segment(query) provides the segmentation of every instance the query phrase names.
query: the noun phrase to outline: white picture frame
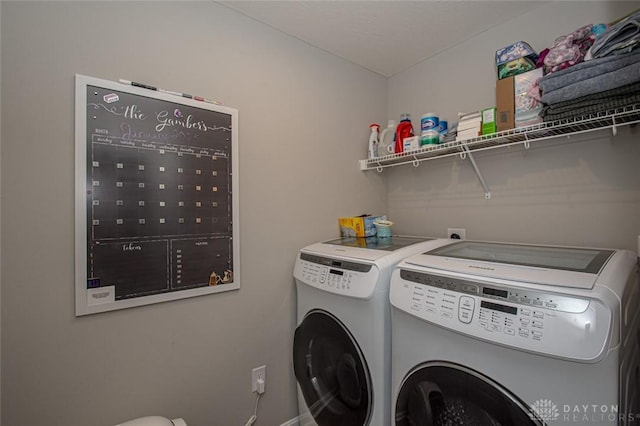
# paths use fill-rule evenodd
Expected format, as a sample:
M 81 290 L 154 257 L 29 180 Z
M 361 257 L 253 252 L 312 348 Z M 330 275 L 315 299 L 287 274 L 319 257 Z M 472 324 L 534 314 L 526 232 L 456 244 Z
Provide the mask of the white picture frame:
M 115 82 L 76 74 L 75 84 L 75 315 L 79 316 L 240 289 L 239 231 L 238 110 L 201 98 L 128 82 Z

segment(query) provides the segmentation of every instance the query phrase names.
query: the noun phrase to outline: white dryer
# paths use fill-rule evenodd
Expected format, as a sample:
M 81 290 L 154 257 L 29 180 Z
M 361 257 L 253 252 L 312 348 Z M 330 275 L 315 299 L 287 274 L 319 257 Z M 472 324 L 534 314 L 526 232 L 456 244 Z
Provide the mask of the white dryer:
M 617 425 L 636 424 L 640 419 L 638 388 L 640 362 L 638 320 L 639 298 L 636 254 L 628 251 L 463 241 L 407 258 L 395 268 L 391 281 L 393 417 L 396 425 L 557 425 Z
M 304 425 L 337 426 L 389 425 L 391 420 L 390 410 L 391 358 L 390 313 L 388 289 L 393 267 L 404 258 L 452 242 L 447 240 L 395 236 L 390 238 L 344 238 L 313 244 L 301 250 L 297 257 L 294 270 L 297 293 L 297 325 L 293 346 L 293 364 L 298 386 L 299 424 Z

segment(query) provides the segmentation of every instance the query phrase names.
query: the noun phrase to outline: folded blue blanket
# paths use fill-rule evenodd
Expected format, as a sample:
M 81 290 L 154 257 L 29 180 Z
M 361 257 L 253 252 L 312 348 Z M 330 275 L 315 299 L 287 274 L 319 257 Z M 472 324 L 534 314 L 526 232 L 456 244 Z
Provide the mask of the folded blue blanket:
M 584 62 L 554 73 L 546 75 L 538 81 L 542 94 L 541 101 L 546 104 L 552 104 L 575 99 L 580 97 L 613 89 L 640 81 L 640 52 L 636 51 L 628 54 L 609 56 Z

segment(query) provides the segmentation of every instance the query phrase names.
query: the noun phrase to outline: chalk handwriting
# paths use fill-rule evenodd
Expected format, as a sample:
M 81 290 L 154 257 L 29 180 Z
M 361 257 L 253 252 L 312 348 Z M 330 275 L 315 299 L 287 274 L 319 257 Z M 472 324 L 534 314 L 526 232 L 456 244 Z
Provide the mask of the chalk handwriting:
M 124 244 L 122 247 L 123 251 L 141 251 L 142 249 L 143 248 L 139 245 L 135 245 L 132 243 L 128 243 L 130 244 Z
M 118 116 L 123 116 L 124 114 L 125 113 L 120 113 L 118 112 L 116 107 L 114 106 L 109 107 L 101 103 L 95 104 L 97 103 L 88 103 L 87 105 L 92 107 L 97 110 L 98 109 L 102 108 L 108 112 Z
M 213 131 L 219 130 L 228 131 L 230 132 L 231 130 L 231 128 L 224 127 L 220 126 L 214 126 L 212 127 L 207 127 L 208 130 Z
M 156 126 L 156 131 L 161 132 L 167 127 L 179 126 L 188 129 L 195 129 L 203 131 L 207 131 L 209 129 L 204 121 L 194 121 L 193 117 L 190 113 L 185 119 L 172 118 L 168 117 L 169 113 L 166 111 L 160 111 L 156 116 L 158 123 Z
M 125 113 L 124 114 L 125 118 L 130 118 L 140 120 L 144 120 L 147 118 L 145 114 L 139 111 L 138 106 L 134 104 L 129 106 L 128 105 L 125 109 Z
M 122 139 L 125 140 L 148 141 L 154 142 L 155 141 L 187 140 L 191 139 L 194 140 L 198 139 L 198 135 L 190 132 L 179 131 L 175 129 L 171 132 L 160 133 L 151 131 L 133 129 L 131 125 L 127 122 L 120 123 L 120 129 L 122 132 Z

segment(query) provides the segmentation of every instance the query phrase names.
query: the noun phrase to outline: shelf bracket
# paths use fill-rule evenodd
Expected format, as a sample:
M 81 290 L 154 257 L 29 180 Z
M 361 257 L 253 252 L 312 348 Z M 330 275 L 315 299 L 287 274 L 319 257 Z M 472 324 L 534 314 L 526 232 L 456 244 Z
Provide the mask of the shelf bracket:
M 412 162 L 413 166 L 417 168 L 418 166 L 419 168 L 420 162 L 414 154 L 413 157 L 414 161 Z
M 466 145 L 462 145 L 463 153 L 468 157 L 473 168 L 485 192 L 485 199 L 491 199 L 491 193 L 478 168 L 474 158 L 471 152 Z M 461 153 L 461 156 L 463 159 L 462 155 Z
M 612 116 L 612 124 L 613 122 L 612 129 L 612 133 L 614 137 L 617 136 L 617 127 L 615 119 L 615 115 L 613 118 Z
M 528 138 L 528 136 L 525 132 L 525 140 L 523 144 L 526 151 L 527 150 L 530 148 L 530 142 Z

